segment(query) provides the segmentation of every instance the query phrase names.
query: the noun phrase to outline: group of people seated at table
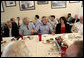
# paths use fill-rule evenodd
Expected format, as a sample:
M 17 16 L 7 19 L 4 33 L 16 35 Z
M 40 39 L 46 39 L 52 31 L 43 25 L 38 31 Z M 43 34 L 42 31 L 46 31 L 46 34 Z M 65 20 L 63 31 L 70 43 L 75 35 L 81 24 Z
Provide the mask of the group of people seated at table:
M 51 15 L 48 20 L 48 17 L 44 16 L 43 15 L 42 19 L 39 19 L 39 15 L 35 15 L 35 21 L 36 19 L 35 23 L 34 23 L 29 20 L 31 19 L 26 17 L 23 19 L 23 23 L 20 27 L 20 29 L 18 26 L 16 22 L 15 23 L 15 18 L 11 18 L 10 21 L 7 21 L 7 27 L 6 25 L 3 29 L 2 27 L 3 32 L 2 30 L 3 37 L 12 37 L 12 36 L 16 37 L 22 35 L 26 36 L 29 35 L 45 34 L 54 34 L 52 35 L 56 34 L 69 33 L 70 33 L 74 32 L 79 33 L 83 35 L 83 16 L 79 16 L 81 17 L 79 19 L 77 14 L 76 13 L 75 18 L 72 18 L 71 13 L 69 13 L 66 19 L 64 16 L 63 16 L 59 18 L 59 21 L 55 19 L 55 15 Z M 83 41 L 78 41 L 73 44 L 66 50 L 65 57 L 78 57 L 83 56 L 83 50 L 82 52 L 83 48 Z M 14 50 L 10 49 L 8 51 L 10 55 L 15 53 L 12 52 L 11 54 L 9 51 L 13 51 Z M 15 47 L 14 51 L 16 49 Z M 17 52 L 16 55 L 18 55 Z M 19 45 L 18 47 L 20 47 Z M 21 47 L 20 49 L 22 49 Z M 8 55 L 7 53 L 6 55 Z
M 83 16 L 80 16 L 80 19 L 78 19 L 78 15 L 76 13 L 75 18 L 72 18 L 71 13 L 69 13 L 66 19 L 64 16 L 63 16 L 58 19 L 60 20 L 56 20 L 55 17 L 55 15 L 51 15 L 49 18 L 45 16 L 42 17 L 42 19 L 40 19 L 39 15 L 35 15 L 35 22 L 34 23 L 29 20 L 31 19 L 27 17 L 23 18 L 23 23 L 20 27 L 19 29 L 16 22 L 15 23 L 15 18 L 11 18 L 10 21 L 7 21 L 7 26 L 2 30 L 5 30 L 1 33 L 3 33 L 3 37 L 10 37 L 15 36 L 16 37 L 20 35 L 26 36 L 29 35 L 46 34 L 54 34 L 52 35 L 56 34 L 69 33 L 74 32 L 78 32 L 83 34 Z M 74 25 L 71 25 L 72 24 Z

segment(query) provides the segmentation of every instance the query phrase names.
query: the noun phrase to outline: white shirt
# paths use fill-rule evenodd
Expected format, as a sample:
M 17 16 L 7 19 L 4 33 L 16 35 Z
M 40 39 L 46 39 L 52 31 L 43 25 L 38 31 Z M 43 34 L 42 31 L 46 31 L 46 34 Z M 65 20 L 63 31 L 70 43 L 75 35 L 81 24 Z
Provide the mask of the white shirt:
M 78 22 L 74 24 L 72 28 L 72 33 L 73 32 L 75 32 L 73 30 L 76 30 L 76 32 L 81 34 L 82 36 L 83 34 L 83 24 L 82 24 L 79 22 Z
M 77 20 L 76 18 L 75 22 L 75 24 Z
M 41 20 L 39 19 L 37 19 L 35 23 L 35 26 L 39 25 L 40 23 L 41 25 Z
M 11 32 L 12 28 L 9 28 L 9 37 L 13 37 L 12 36 Z
M 82 36 L 83 34 L 83 24 L 79 23 L 79 29 L 78 34 L 79 32 Z

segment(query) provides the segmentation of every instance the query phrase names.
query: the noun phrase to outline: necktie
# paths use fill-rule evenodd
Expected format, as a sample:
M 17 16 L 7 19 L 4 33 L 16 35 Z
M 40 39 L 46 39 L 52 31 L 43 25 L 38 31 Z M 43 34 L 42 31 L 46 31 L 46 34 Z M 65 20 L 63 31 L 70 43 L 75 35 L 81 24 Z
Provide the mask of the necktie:
M 27 30 L 29 30 L 29 29 L 27 25 Z

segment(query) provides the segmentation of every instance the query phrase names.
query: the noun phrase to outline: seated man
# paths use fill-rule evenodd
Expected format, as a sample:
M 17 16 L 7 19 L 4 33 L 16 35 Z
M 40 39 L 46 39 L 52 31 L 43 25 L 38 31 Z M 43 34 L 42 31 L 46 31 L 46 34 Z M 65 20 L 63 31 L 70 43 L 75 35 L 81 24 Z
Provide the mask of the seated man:
M 58 23 L 58 22 L 59 21 L 55 20 L 55 16 L 53 15 L 52 15 L 51 14 L 50 19 L 49 21 L 52 26 L 53 30 L 55 30 L 55 28 Z
M 12 24 L 11 21 L 8 21 L 7 23 L 7 27 L 4 28 L 4 35 L 2 36 L 6 37 L 10 37 L 15 36 L 15 37 L 19 36 L 19 32 L 17 28 L 13 27 L 12 28 Z
M 68 47 L 65 53 L 65 57 L 83 57 L 83 41 L 78 41 L 74 42 L 71 46 Z
M 49 33 L 54 34 L 52 27 L 48 26 L 50 25 L 46 23 L 48 23 L 47 19 L 48 18 L 44 16 L 43 18 L 42 16 L 42 23 L 36 27 L 35 31 L 38 33 L 45 34 L 51 34 Z
M 78 15 L 76 14 L 74 19 L 72 19 L 72 23 L 75 23 L 81 21 L 78 19 Z
M 41 20 L 39 19 L 39 15 L 35 15 L 35 21 L 36 19 L 35 26 L 36 26 L 40 24 L 41 24 Z
M 16 21 L 15 23 L 15 18 L 11 18 L 10 20 L 12 23 L 12 27 L 14 27 L 18 28 Z
M 24 36 L 33 34 L 35 27 L 33 23 L 29 21 L 29 17 L 28 19 L 27 17 L 23 19 L 23 26 L 22 24 L 19 30 L 19 34 L 21 35 L 25 35 Z
M 71 13 L 68 13 L 68 15 L 66 19 L 67 23 L 71 23 L 71 22 L 73 18 L 71 15 Z
M 77 33 L 81 33 L 79 34 L 83 35 L 83 16 L 80 17 L 80 22 L 75 23 L 72 27 L 71 31 Z

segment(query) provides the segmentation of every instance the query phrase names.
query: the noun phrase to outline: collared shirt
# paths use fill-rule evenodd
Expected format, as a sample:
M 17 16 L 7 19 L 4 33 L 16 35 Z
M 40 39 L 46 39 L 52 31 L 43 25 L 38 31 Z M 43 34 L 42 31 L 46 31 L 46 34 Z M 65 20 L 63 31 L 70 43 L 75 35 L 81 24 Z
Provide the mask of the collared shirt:
M 25 24 L 21 25 L 19 32 L 19 34 L 23 34 L 24 36 L 29 35 L 31 35 L 31 29 L 35 29 L 35 25 L 34 24 L 30 22 L 28 25 L 23 25 Z
M 12 37 L 11 30 L 12 32 L 12 28 L 9 28 L 9 37 Z
M 55 33 L 56 29 L 55 31 L 56 26 L 58 23 L 58 21 L 56 20 L 51 20 L 53 21 L 49 20 L 49 22 L 51 25 Z
M 37 19 L 35 23 L 35 26 L 39 25 L 40 23 L 41 25 L 41 20 L 39 19 Z
M 43 34 L 49 34 L 53 31 L 52 27 L 51 27 L 47 24 L 45 25 L 42 23 L 36 27 L 35 30 L 37 32 Z
M 49 21 L 52 26 L 58 24 L 58 21 L 57 20 L 53 20 L 51 21 L 50 19 Z
M 77 20 L 78 19 L 75 19 L 75 24 Z
M 68 22 L 72 20 L 73 18 L 72 17 L 68 17 L 67 20 Z
M 69 17 L 68 16 L 67 21 L 70 21 L 71 17 Z
M 83 24 L 82 24 L 79 22 L 78 21 L 79 29 L 78 34 L 79 32 L 82 36 L 83 34 Z
M 83 24 L 82 24 L 79 22 L 78 22 L 74 24 L 72 28 L 73 33 L 75 30 L 76 32 L 81 34 L 82 36 L 83 34 Z M 73 32 L 73 30 L 74 30 L 74 31 Z
M 49 22 L 46 23 L 51 27 L 52 27 L 51 23 Z

